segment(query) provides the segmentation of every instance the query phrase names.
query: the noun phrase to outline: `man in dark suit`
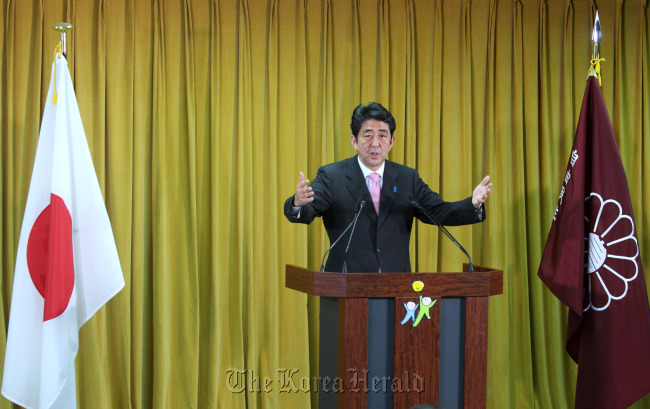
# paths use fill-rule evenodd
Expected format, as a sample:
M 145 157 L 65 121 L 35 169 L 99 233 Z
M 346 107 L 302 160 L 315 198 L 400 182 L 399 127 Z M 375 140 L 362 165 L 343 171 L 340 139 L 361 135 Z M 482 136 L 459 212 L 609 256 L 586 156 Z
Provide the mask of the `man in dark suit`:
M 426 223 L 431 223 L 427 216 L 413 205 L 413 200 L 444 225 L 461 225 L 479 222 L 485 219 L 483 204 L 492 189 L 487 175 L 476 188 L 472 196 L 457 202 L 446 202 L 423 182 L 416 170 L 385 160 L 394 143 L 395 121 L 391 113 L 378 103 L 371 102 L 366 105 L 359 105 L 353 112 L 351 124 L 351 143 L 359 155 L 321 167 L 311 185 L 301 171 L 295 195 L 285 201 L 284 212 L 290 222 L 310 224 L 316 217 L 322 217 L 331 243 L 335 242 L 352 222 L 361 204 L 365 202 L 350 241 L 350 229 L 331 251 L 324 270 L 331 272 L 341 272 L 345 263 L 347 272 L 411 272 L 409 244 L 414 216 Z M 387 299 L 370 299 L 368 307 L 368 366 L 367 378 L 370 382 L 393 377 L 393 352 L 394 301 Z M 337 303 L 335 299 L 321 297 L 320 312 L 320 378 L 335 379 L 337 372 L 336 357 Z M 392 408 L 392 391 L 388 388 L 369 392 L 367 398 L 367 408 Z M 336 394 L 320 389 L 319 396 L 319 408 L 336 408 Z M 350 246 L 346 256 L 346 248 L 349 241 Z
M 357 156 L 321 167 L 311 186 L 301 171 L 295 195 L 287 199 L 284 208 L 285 214 L 290 222 L 310 224 L 318 215 L 322 218 L 331 243 L 335 241 L 352 221 L 361 201 L 366 203 L 357 222 L 345 261 L 348 272 L 411 272 L 409 244 L 414 216 L 426 223 L 432 224 L 428 217 L 410 202 L 415 201 L 444 225 L 460 225 L 476 223 L 484 220 L 485 213 L 483 204 L 492 189 L 487 175 L 476 188 L 472 196 L 457 202 L 445 202 L 438 193 L 432 191 L 422 180 L 416 170 L 387 160 L 387 156 L 394 143 L 395 120 L 388 110 L 379 104 L 372 102 L 366 105 L 360 105 L 354 110 L 351 125 L 351 142 L 357 152 Z M 331 251 L 325 267 L 325 271 L 338 272 L 342 271 L 348 237 L 344 237 Z M 379 204 L 377 213 L 370 193 L 374 183 L 371 179 L 371 173 L 379 173 Z

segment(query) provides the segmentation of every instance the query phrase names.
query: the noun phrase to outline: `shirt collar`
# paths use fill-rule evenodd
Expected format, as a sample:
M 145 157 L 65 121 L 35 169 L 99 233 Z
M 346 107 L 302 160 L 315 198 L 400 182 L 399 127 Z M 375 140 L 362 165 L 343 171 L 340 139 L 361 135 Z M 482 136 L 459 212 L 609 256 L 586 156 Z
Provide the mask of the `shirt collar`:
M 382 164 L 378 170 L 374 171 L 371 170 L 363 164 L 358 156 L 357 155 L 358 162 L 362 171 L 364 178 L 367 178 L 369 174 L 373 173 L 377 173 L 379 174 L 382 179 L 385 167 L 385 160 Z

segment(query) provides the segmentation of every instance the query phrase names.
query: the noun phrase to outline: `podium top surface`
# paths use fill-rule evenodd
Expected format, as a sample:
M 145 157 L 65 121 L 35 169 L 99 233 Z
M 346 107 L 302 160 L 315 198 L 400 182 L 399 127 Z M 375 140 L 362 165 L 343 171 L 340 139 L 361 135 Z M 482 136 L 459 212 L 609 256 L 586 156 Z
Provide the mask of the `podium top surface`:
M 382 298 L 427 296 L 446 297 L 486 297 L 503 293 L 503 271 L 476 266 L 474 268 L 475 272 L 429 273 L 418 272 L 410 273 L 342 273 L 318 272 L 292 265 L 286 265 L 286 287 L 312 295 L 339 298 Z M 424 286 L 421 292 L 413 291 L 412 282 L 420 280 Z

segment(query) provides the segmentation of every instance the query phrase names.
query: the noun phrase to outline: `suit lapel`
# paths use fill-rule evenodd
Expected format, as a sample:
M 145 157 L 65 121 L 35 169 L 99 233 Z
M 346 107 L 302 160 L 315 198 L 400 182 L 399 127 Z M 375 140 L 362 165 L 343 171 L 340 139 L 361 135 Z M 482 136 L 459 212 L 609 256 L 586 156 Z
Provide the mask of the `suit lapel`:
M 398 191 L 398 174 L 393 167 L 391 162 L 387 161 L 386 160 L 383 178 L 383 182 L 380 197 L 380 209 L 379 213 L 378 228 L 385 221 L 390 213 Z
M 348 180 L 346 186 L 355 203 L 359 197 L 366 202 L 363 210 L 373 222 L 377 222 L 377 217 L 367 185 L 360 167 L 359 166 L 357 156 L 349 159 L 347 165 L 346 176 Z

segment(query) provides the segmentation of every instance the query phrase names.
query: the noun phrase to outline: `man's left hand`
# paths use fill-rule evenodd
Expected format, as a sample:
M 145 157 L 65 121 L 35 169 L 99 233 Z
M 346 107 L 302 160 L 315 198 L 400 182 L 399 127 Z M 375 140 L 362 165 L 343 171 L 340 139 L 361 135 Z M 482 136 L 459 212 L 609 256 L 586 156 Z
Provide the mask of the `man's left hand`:
M 487 184 L 491 176 L 486 176 L 481 182 L 475 189 L 473 193 L 472 199 L 472 203 L 476 209 L 483 204 L 486 200 L 490 193 L 492 185 L 492 183 Z

